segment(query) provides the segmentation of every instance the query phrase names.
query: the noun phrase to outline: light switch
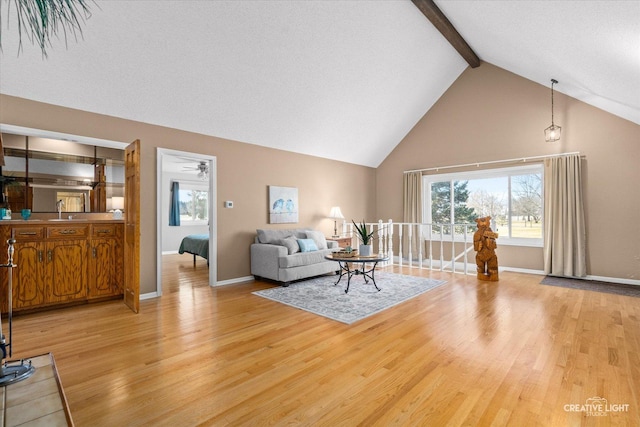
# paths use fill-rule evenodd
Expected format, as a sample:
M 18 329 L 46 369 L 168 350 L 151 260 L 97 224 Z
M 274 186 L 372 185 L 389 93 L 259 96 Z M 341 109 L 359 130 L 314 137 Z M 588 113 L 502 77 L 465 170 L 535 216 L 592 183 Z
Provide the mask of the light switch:
M 224 203 L 224 207 L 227 208 L 233 208 L 233 201 L 225 201 Z

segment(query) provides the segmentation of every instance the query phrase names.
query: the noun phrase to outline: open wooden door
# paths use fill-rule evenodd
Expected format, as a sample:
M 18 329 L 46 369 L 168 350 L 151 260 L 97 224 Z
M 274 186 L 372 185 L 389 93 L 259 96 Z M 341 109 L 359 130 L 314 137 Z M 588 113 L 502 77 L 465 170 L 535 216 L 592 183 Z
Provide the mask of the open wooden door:
M 124 301 L 127 306 L 137 314 L 139 310 L 140 280 L 140 204 L 139 200 L 140 194 L 140 141 L 136 140 L 125 148 L 125 208 L 124 213 L 125 225 L 124 248 L 125 266 Z

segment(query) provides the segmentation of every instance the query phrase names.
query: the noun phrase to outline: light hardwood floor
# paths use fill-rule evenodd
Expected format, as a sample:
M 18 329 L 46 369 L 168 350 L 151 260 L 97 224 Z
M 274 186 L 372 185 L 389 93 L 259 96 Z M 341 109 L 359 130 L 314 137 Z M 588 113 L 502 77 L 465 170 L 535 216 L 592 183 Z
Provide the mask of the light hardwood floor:
M 629 297 L 539 285 L 541 276 L 502 272 L 499 282 L 480 283 L 472 276 L 406 269 L 402 272 L 447 280 L 447 284 L 350 326 L 252 295 L 252 291 L 275 285 L 261 281 L 214 288 L 206 286 L 206 261 L 199 259 L 195 269 L 190 255 L 165 256 L 164 297 L 140 302 L 141 312 L 136 316 L 121 302 L 102 303 L 16 317 L 14 324 L 14 358 L 53 352 L 76 426 L 194 425 L 435 426 L 451 425 L 640 426 L 640 298 Z M 593 397 L 605 398 L 609 405 L 628 405 L 627 410 L 594 416 L 565 405 L 584 405 Z

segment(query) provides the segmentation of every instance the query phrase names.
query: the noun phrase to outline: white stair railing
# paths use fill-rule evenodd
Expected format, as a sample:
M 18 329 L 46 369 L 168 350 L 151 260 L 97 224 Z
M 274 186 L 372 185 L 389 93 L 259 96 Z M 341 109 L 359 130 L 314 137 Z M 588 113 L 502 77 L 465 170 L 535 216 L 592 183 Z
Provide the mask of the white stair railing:
M 469 254 L 473 249 L 473 233 L 477 225 L 469 223 L 458 224 L 396 223 L 390 219 L 386 222 L 380 220 L 376 223 L 367 223 L 367 227 L 375 231 L 374 249 L 375 253 L 389 255 L 389 264 L 401 266 L 406 265 L 410 268 L 421 268 L 435 270 L 468 273 L 469 265 Z M 353 224 L 347 224 L 346 229 L 343 225 L 343 230 L 353 236 Z M 471 274 L 475 274 L 475 268 L 472 268 Z M 397 253 L 393 250 L 397 246 Z M 417 250 L 414 254 L 414 245 Z M 472 265 L 475 267 L 475 260 Z

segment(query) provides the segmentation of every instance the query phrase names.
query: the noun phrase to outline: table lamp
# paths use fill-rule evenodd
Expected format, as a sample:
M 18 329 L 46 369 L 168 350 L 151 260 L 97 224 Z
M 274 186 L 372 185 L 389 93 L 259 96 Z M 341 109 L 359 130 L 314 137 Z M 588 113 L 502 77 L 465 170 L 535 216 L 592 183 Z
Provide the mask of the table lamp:
M 340 236 L 337 233 L 337 219 L 344 219 L 344 217 L 341 211 L 340 207 L 336 206 L 333 206 L 330 211 L 329 218 L 334 219 L 334 234 L 335 235 L 331 236 L 335 238 Z
M 112 207 L 114 210 L 113 215 L 113 219 L 117 219 L 118 220 L 123 219 L 122 209 L 124 209 L 124 197 L 112 197 L 112 202 L 111 200 Z

